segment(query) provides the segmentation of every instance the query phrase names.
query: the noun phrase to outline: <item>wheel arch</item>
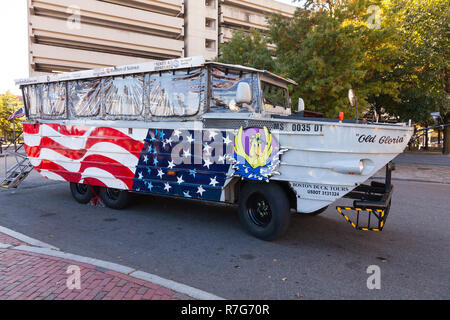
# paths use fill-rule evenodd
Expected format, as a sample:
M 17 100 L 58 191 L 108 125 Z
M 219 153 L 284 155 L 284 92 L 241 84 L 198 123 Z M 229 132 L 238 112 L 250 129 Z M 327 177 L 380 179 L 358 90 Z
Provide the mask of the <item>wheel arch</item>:
M 228 193 L 229 197 L 226 197 L 227 202 L 236 203 L 239 201 L 240 191 L 247 183 L 251 183 L 255 181 L 243 179 L 237 179 L 232 185 L 227 187 L 231 189 Z M 291 209 L 297 210 L 297 195 L 288 182 L 284 181 L 270 180 L 268 183 L 278 184 L 283 190 L 287 196 L 289 200 L 289 204 Z M 260 182 L 262 183 L 266 183 L 268 182 Z

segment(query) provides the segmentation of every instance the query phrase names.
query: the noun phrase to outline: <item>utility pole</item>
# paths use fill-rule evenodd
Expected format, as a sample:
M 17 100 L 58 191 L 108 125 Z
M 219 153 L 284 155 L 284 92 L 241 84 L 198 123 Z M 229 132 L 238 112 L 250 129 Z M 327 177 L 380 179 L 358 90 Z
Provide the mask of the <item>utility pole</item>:
M 13 126 L 13 136 L 14 146 L 14 150 L 17 151 L 16 138 L 16 131 L 15 120 L 15 116 L 12 120 Z M 12 104 L 9 102 L 6 103 L 11 106 L 13 111 L 13 115 L 15 112 L 15 108 L 14 104 Z
M 15 116 L 12 120 L 13 124 L 13 132 L 14 146 L 14 150 L 17 151 L 16 138 L 16 133 L 15 120 Z M 15 113 L 15 109 L 14 104 L 12 104 L 13 114 Z

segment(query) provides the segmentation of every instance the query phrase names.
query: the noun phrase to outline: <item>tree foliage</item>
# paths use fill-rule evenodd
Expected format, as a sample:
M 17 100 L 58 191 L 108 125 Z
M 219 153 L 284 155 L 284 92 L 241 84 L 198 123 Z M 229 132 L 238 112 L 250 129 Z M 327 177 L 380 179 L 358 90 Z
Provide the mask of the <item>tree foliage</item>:
M 347 1 L 311 2 L 307 3 L 307 8 L 299 9 L 292 20 L 284 19 L 280 16 L 273 16 L 270 20 L 270 35 L 277 47 L 276 55 L 280 73 L 297 81 L 301 85 L 293 92 L 294 98 L 301 96 L 307 104 L 308 109 L 322 112 L 329 116 L 336 116 L 339 111 L 344 111 L 350 116 L 354 116 L 355 110 L 348 104 L 347 93 L 350 88 L 354 89 L 358 97 L 361 109 L 370 109 L 372 97 L 383 95 L 397 97 L 399 84 L 389 76 L 395 66 L 392 57 L 397 54 L 394 42 L 395 32 L 390 28 L 383 25 L 381 20 L 376 28 L 367 26 L 370 16 L 367 12 L 367 8 L 375 3 L 381 5 L 380 1 L 360 1 Z
M 269 43 L 266 37 L 260 32 L 255 29 L 251 29 L 249 32 L 241 31 L 237 31 L 234 33 L 231 41 L 221 46 L 221 55 L 218 59 L 219 62 L 244 65 L 264 70 L 273 71 L 275 70 L 275 62 L 272 58 L 272 53 L 268 48 Z
M 440 111 L 444 118 L 449 122 L 449 94 L 450 84 L 448 75 L 450 7 L 447 0 L 306 0 L 303 7 L 298 9 L 293 19 L 286 19 L 276 14 L 269 18 L 269 30 L 264 36 L 254 30 L 251 35 L 237 31 L 229 44 L 224 45 L 220 61 L 248 65 L 263 69 L 273 70 L 282 75 L 296 80 L 299 84 L 292 92 L 293 99 L 302 97 L 310 110 L 323 112 L 327 116 L 336 116 L 337 112 L 344 111 L 350 117 L 355 112 L 346 99 L 349 88 L 355 89 L 362 110 L 375 109 L 379 112 L 385 112 L 403 121 L 411 120 L 424 124 L 429 123 L 431 111 Z M 276 44 L 276 51 L 271 54 L 267 48 L 267 43 Z M 270 54 L 275 56 L 275 60 L 269 58 Z
M 23 103 L 19 99 L 17 96 L 13 95 L 8 91 L 4 94 L 0 94 L 0 138 L 3 138 L 5 140 L 12 139 L 13 135 L 13 122 L 16 128 L 16 132 L 22 131 L 21 119 L 16 119 L 9 121 L 7 119 L 13 112 L 23 107 Z
M 440 111 L 445 124 L 450 124 L 450 85 L 449 72 L 450 50 L 450 8 L 448 0 L 388 0 L 387 4 L 386 19 L 396 30 L 398 35 L 398 44 L 401 54 L 398 59 L 396 76 L 401 84 L 398 101 L 387 104 L 387 110 L 403 119 L 411 119 L 424 125 L 431 124 L 430 112 Z M 450 127 L 446 127 L 444 131 L 444 154 L 450 154 Z
M 429 112 L 439 111 L 448 122 L 450 120 L 449 99 L 450 86 L 449 71 L 450 51 L 449 40 L 450 30 L 450 8 L 447 0 L 391 0 L 387 2 L 389 10 L 387 11 L 386 18 L 397 31 L 398 35 L 398 43 L 401 53 L 397 63 L 398 69 L 396 76 L 402 84 L 399 103 L 393 105 L 391 112 L 398 113 L 402 118 L 408 116 L 418 122 L 426 123 L 429 118 Z M 411 105 L 416 104 L 416 111 Z

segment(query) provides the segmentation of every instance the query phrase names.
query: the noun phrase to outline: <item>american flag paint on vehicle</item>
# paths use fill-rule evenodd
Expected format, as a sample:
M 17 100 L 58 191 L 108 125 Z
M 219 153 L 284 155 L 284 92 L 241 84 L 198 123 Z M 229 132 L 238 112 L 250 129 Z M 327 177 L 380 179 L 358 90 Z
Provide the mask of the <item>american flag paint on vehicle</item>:
M 232 149 L 228 133 L 215 131 L 174 130 L 150 129 L 146 138 L 135 176 L 133 190 L 138 192 L 153 193 L 183 197 L 219 201 L 221 197 L 222 189 L 229 177 L 230 164 L 226 160 L 227 149 Z
M 128 129 L 97 127 L 67 126 L 52 123 L 46 124 L 24 124 L 25 140 L 25 149 L 30 160 L 36 170 L 49 179 L 106 187 L 143 193 L 154 193 L 163 195 L 217 201 L 221 200 L 223 186 L 231 176 L 230 171 L 231 164 L 227 160 L 227 154 L 232 153 L 234 134 L 227 132 L 215 131 L 160 129 L 140 129 L 138 134 L 128 135 Z
M 124 129 L 97 127 L 68 126 L 57 124 L 47 124 L 24 124 L 25 149 L 30 161 L 38 172 L 49 179 L 88 184 L 125 190 L 132 190 L 133 180 L 137 163 L 144 144 L 140 141 L 126 134 Z

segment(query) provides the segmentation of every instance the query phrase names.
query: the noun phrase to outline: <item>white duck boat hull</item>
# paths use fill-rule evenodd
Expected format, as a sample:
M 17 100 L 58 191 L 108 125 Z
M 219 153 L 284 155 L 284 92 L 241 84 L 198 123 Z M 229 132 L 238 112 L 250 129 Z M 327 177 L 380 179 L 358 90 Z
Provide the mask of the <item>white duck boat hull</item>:
M 376 173 L 405 149 L 413 133 L 413 129 L 406 126 L 394 125 L 378 125 L 335 123 L 321 122 L 317 123 L 296 121 L 295 124 L 310 124 L 311 129 L 317 125 L 321 127 L 317 132 L 312 129 L 308 132 L 288 131 L 278 131 L 279 139 L 281 148 L 287 150 L 282 156 L 278 175 L 274 176 L 274 180 L 289 181 L 297 196 L 297 211 L 309 213 L 320 209 L 343 197 Z M 287 123 L 288 129 L 292 129 L 295 123 Z

